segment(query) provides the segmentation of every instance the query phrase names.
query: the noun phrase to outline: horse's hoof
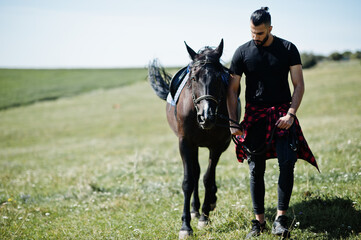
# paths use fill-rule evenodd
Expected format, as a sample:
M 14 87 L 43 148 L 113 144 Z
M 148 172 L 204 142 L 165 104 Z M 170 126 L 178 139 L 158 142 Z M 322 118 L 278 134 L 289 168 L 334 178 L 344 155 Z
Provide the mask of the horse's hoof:
M 199 219 L 200 215 L 200 213 L 198 212 L 191 212 L 191 219 L 195 219 L 195 218 Z
M 179 233 L 179 239 L 185 239 L 193 235 L 193 231 L 181 230 Z
M 199 220 L 198 223 L 197 227 L 198 229 L 202 229 L 206 227 L 207 225 L 208 227 L 208 220 L 202 221 L 203 220 Z

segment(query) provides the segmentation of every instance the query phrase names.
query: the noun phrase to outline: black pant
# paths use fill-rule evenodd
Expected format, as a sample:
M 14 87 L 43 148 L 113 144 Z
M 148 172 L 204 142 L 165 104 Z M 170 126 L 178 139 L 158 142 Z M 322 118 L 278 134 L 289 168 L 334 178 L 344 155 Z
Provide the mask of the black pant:
M 278 182 L 278 210 L 286 210 L 288 209 L 293 187 L 294 177 L 294 166 L 297 160 L 297 153 L 293 151 L 290 147 L 288 137 L 276 138 L 276 150 L 278 159 L 279 167 L 280 172 Z M 266 167 L 266 161 L 264 155 L 253 155 L 249 163 L 250 173 L 250 187 L 254 210 L 255 214 L 264 214 L 264 202 L 265 190 L 264 175 Z

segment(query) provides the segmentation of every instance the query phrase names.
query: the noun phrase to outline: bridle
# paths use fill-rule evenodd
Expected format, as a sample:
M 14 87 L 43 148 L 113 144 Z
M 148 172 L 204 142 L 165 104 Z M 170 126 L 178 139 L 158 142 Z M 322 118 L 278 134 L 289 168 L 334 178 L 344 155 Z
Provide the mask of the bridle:
M 221 99 L 218 99 L 215 97 L 211 95 L 206 94 L 196 98 L 194 89 L 192 86 L 192 98 L 194 107 L 196 110 L 196 112 L 199 112 L 198 104 L 202 101 L 205 100 L 210 100 L 216 103 L 216 109 L 215 114 L 217 117 L 218 112 L 219 104 L 221 101 Z M 192 66 L 193 67 L 198 67 L 202 68 L 203 67 L 207 64 L 216 64 L 207 58 L 204 60 L 199 60 L 193 63 Z M 196 77 L 192 74 L 190 78 L 191 80 L 191 82 L 196 80 Z M 221 98 L 223 96 L 219 97 Z M 192 85 L 191 83 L 190 85 Z M 218 76 L 217 77 L 218 79 Z

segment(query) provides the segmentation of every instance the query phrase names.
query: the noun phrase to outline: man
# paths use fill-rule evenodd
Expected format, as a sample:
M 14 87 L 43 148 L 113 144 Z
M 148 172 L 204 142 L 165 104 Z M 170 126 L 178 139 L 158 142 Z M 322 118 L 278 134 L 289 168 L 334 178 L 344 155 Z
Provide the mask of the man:
M 304 138 L 296 117 L 296 112 L 300 105 L 304 92 L 304 83 L 300 55 L 296 47 L 290 42 L 272 35 L 271 17 L 266 6 L 256 11 L 251 15 L 250 24 L 252 40 L 239 47 L 233 57 L 230 69 L 232 73 L 228 89 L 227 104 L 230 119 L 239 121 L 237 103 L 240 87 L 241 76 L 244 72 L 246 76 L 246 104 L 245 117 L 241 124 L 242 130 L 235 128 L 234 123 L 230 122 L 230 130 L 233 135 L 237 135 L 241 143 L 236 147 L 239 160 L 248 159 L 250 171 L 250 189 L 256 219 L 252 221 L 252 229 L 247 238 L 260 235 L 266 225 L 264 210 L 264 199 L 265 191 L 264 176 L 266 165 L 266 159 L 277 157 L 280 171 L 278 185 L 278 208 L 276 218 L 272 226 L 272 233 L 285 237 L 289 237 L 286 212 L 289 206 L 293 186 L 294 172 L 294 166 L 298 157 L 307 160 L 317 168 L 317 164 Z M 292 96 L 289 88 L 288 77 L 289 72 L 294 89 Z M 256 150 L 266 145 L 266 151 Z M 254 154 L 247 149 L 255 149 Z M 269 139 L 270 145 L 265 144 Z

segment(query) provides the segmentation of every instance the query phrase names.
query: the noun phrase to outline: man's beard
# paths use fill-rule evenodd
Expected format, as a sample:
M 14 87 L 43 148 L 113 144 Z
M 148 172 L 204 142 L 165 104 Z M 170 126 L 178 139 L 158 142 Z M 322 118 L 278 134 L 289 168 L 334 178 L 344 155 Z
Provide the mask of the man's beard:
M 258 46 L 263 46 L 265 43 L 269 38 L 269 34 L 267 34 L 267 35 L 264 39 L 263 41 L 254 41 L 257 47 Z

